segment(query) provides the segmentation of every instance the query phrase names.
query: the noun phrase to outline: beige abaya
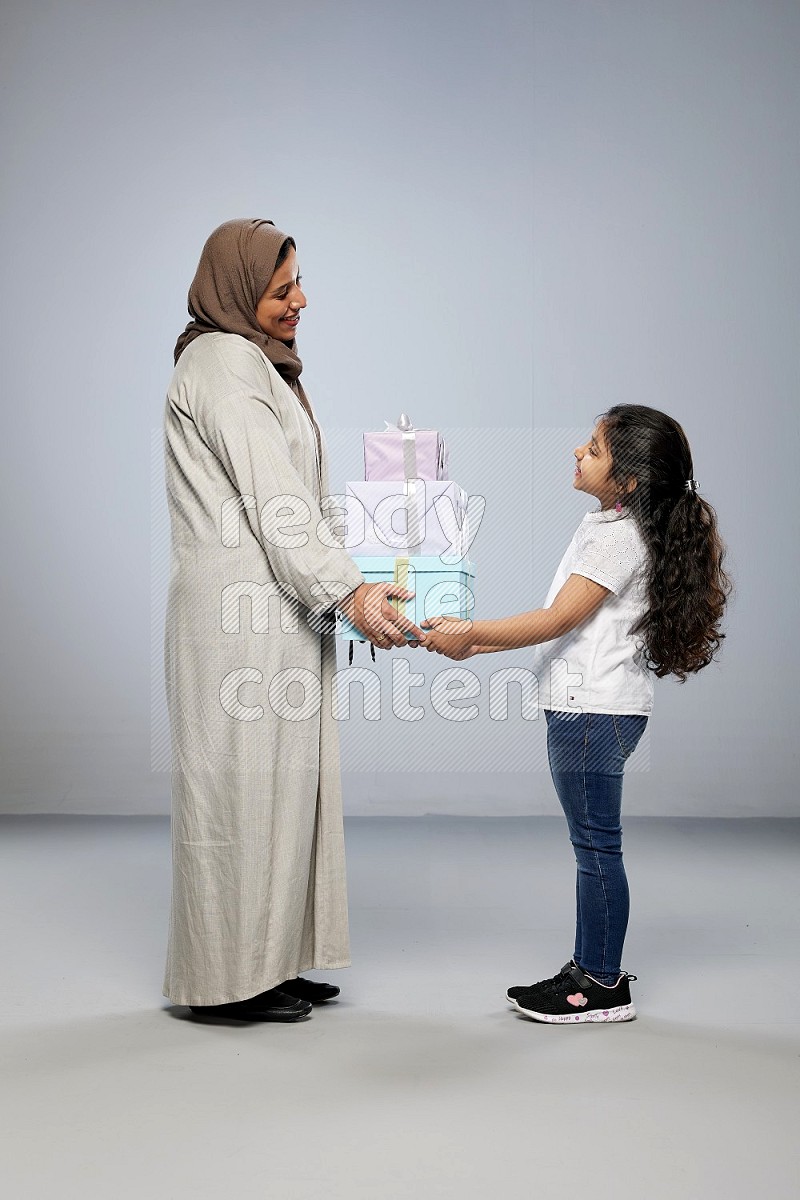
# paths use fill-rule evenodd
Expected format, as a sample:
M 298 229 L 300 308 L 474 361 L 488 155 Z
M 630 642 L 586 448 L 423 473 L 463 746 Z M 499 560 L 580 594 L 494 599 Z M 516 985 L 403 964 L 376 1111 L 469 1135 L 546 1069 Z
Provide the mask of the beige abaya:
M 327 451 L 297 395 L 254 341 L 230 332 L 205 332 L 183 347 L 169 388 L 165 414 L 166 474 L 172 533 L 172 559 L 165 643 L 166 686 L 173 744 L 173 895 L 164 994 L 178 1004 L 214 1005 L 248 998 L 312 968 L 348 966 L 349 950 L 337 727 L 332 713 L 331 680 L 337 664 L 331 617 L 315 619 L 363 582 L 363 575 L 333 537 L 319 506 L 328 489 Z

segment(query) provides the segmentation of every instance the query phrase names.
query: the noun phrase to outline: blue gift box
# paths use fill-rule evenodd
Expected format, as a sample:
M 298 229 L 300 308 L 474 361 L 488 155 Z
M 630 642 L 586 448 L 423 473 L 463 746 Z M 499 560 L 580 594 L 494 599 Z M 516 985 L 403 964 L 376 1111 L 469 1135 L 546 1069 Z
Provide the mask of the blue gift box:
M 439 556 L 354 556 L 353 560 L 362 572 L 367 583 L 394 582 L 415 594 L 410 600 L 394 599 L 389 601 L 419 627 L 424 619 L 437 615 L 474 618 L 474 586 L 475 564 L 465 558 L 448 567 Z M 345 640 L 364 640 L 363 636 L 342 613 L 337 613 L 337 634 Z

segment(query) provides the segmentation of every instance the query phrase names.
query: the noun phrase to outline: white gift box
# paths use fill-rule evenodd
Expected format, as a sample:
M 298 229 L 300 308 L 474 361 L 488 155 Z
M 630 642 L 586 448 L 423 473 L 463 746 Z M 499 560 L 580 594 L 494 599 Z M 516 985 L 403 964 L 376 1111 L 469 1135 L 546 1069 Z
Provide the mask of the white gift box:
M 469 520 L 474 505 L 470 505 L 467 493 L 453 481 L 434 481 L 423 479 L 354 481 L 346 483 L 345 506 L 346 529 L 343 544 L 350 553 L 361 555 L 385 555 L 446 556 L 454 560 L 464 558 L 471 542 Z

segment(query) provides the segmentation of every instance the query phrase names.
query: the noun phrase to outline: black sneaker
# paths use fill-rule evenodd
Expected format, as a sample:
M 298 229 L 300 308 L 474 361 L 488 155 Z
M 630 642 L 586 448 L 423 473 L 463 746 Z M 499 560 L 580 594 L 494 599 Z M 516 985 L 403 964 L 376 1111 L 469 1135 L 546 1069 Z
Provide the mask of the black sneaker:
M 568 965 L 564 967 L 558 975 L 550 979 L 536 984 L 528 985 L 518 985 L 510 987 L 507 991 L 506 996 L 510 1003 L 515 1005 L 517 1000 L 525 993 L 532 991 L 533 989 L 552 985 L 561 980 L 562 976 L 565 975 L 569 968 L 576 965 L 573 958 Z
M 513 998 L 514 1006 L 524 1015 L 538 1021 L 550 1023 L 618 1022 L 632 1020 L 636 1014 L 630 993 L 629 981 L 638 978 L 623 971 L 614 987 L 602 985 L 585 973 L 573 963 L 568 963 L 558 975 L 524 990 Z

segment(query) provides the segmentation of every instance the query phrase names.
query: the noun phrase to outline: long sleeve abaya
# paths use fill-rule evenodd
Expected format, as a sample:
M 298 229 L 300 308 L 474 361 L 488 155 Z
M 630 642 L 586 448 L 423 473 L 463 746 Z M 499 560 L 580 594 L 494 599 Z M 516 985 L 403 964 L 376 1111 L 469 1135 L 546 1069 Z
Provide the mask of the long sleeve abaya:
M 331 535 L 319 507 L 329 488 L 324 438 L 321 463 L 311 422 L 297 397 L 257 346 L 236 334 L 209 333 L 195 339 L 181 354 L 169 388 L 165 416 L 166 475 L 172 534 L 172 559 L 165 641 L 166 686 L 173 745 L 173 896 L 164 994 L 179 1004 L 213 1005 L 249 998 L 309 969 L 348 966 L 349 950 L 337 727 L 331 711 L 331 681 L 336 668 L 334 633 L 309 614 L 330 608 L 364 580 L 360 571 Z

